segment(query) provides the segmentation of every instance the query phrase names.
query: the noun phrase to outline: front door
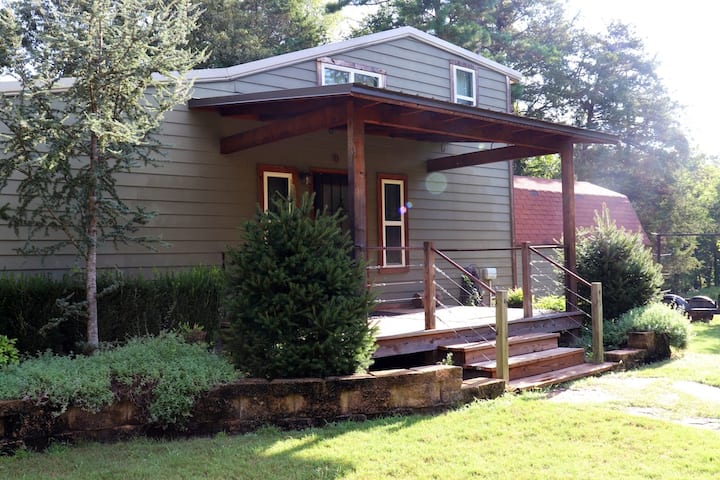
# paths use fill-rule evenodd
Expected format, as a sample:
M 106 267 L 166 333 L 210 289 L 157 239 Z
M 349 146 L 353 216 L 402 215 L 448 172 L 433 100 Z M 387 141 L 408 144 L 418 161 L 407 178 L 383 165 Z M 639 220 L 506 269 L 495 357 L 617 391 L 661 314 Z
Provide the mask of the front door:
M 312 184 L 315 195 L 314 204 L 314 209 L 322 211 L 325 207 L 330 214 L 340 210 L 345 217 L 341 227 L 346 230 L 350 230 L 350 225 L 348 217 L 348 178 L 347 174 L 341 173 L 314 172 L 312 178 Z

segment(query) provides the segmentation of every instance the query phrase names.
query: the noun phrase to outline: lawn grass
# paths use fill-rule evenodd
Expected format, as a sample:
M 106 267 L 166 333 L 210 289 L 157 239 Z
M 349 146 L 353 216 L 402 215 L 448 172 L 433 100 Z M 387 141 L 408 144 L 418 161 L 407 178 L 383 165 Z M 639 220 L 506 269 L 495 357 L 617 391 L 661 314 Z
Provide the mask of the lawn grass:
M 720 479 L 720 432 L 625 413 L 626 404 L 614 402 L 592 404 L 550 401 L 546 393 L 539 392 L 478 402 L 437 416 L 397 417 L 359 423 L 347 422 L 299 432 L 287 432 L 266 428 L 254 434 L 174 441 L 138 440 L 111 445 L 87 444 L 72 446 L 56 445 L 44 454 L 21 451 L 16 457 L 0 457 L 0 478 L 35 479 L 265 479 L 456 479 L 477 478 L 500 479 L 572 479 L 605 478 L 640 479 Z M 717 320 L 709 325 L 694 324 L 690 348 L 681 358 L 621 375 L 635 376 L 644 381 L 647 388 L 638 388 L 636 400 L 654 408 L 665 408 L 663 398 L 674 393 L 663 388 L 695 369 L 695 377 L 713 380 L 720 356 L 715 350 L 720 344 Z M 700 404 L 691 407 L 694 413 L 713 414 Z
M 86 444 L 72 447 L 56 446 L 45 454 L 23 453 L 17 456 L 0 459 L 0 477 L 24 479 L 106 479 L 122 478 L 145 479 L 195 478 L 232 479 L 421 479 L 510 478 L 514 479 L 563 478 L 611 478 L 638 479 L 717 478 L 720 474 L 720 452 L 707 447 L 720 441 L 718 433 L 625 414 L 605 408 L 546 402 L 536 395 L 508 396 L 497 400 L 481 402 L 435 417 L 398 417 L 362 423 L 344 423 L 301 432 L 282 432 L 267 428 L 255 434 L 234 437 L 222 435 L 212 438 L 181 441 L 159 441 L 141 440 L 113 445 Z

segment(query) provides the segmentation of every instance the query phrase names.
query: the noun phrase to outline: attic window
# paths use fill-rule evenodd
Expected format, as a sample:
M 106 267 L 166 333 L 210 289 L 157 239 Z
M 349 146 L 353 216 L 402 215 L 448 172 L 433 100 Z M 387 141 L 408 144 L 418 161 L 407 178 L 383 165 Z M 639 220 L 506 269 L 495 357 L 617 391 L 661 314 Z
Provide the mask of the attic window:
M 457 65 L 451 65 L 453 92 L 453 102 L 466 105 L 475 106 L 476 104 L 476 80 L 475 70 L 473 69 Z
M 318 59 L 318 70 L 320 85 L 330 85 L 356 83 L 373 87 L 385 88 L 385 72 L 380 69 L 327 58 Z

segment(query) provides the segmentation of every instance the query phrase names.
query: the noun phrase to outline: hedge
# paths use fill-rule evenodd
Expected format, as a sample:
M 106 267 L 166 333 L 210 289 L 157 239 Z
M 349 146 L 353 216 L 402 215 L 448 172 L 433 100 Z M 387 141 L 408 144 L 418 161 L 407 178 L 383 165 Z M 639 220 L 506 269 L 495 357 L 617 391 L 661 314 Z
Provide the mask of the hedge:
M 105 291 L 98 300 L 98 316 L 100 340 L 104 342 L 123 341 L 131 337 L 157 334 L 163 330 L 171 330 L 183 325 L 197 325 L 207 332 L 209 341 L 215 337 L 221 322 L 221 297 L 224 286 L 224 273 L 218 267 L 197 267 L 187 271 L 156 273 L 153 278 L 125 277 L 120 273 L 102 275 L 98 280 L 98 291 Z M 62 299 L 70 303 L 84 301 L 84 290 L 81 277 L 67 275 L 59 279 L 46 276 L 25 276 L 4 274 L 0 276 L 0 334 L 17 339 L 16 347 L 25 355 L 48 350 L 58 353 L 66 353 L 81 350 L 86 334 L 85 319 L 61 307 Z

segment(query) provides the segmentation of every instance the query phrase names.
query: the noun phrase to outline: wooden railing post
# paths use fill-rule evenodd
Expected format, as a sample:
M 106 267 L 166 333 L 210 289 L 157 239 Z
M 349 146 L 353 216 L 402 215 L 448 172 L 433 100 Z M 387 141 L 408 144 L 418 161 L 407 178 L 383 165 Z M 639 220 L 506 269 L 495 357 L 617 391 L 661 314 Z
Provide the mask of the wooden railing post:
M 425 316 L 425 330 L 430 330 L 435 329 L 435 300 L 436 296 L 435 287 L 435 256 L 432 242 L 424 242 L 423 246 L 424 250 L 424 286 L 423 301 Z
M 522 280 L 523 302 L 523 314 L 524 318 L 532 318 L 533 314 L 531 283 L 531 259 L 530 242 L 523 242 L 522 247 L 522 267 L 523 275 Z
M 593 282 L 591 285 L 591 306 L 592 328 L 592 339 L 593 363 L 598 364 L 604 362 L 603 335 L 603 316 L 602 293 L 602 284 L 599 282 Z
M 505 381 L 507 386 L 509 380 L 509 368 L 508 359 L 509 355 L 508 336 L 508 317 L 507 292 L 499 289 L 496 293 L 496 360 L 496 371 L 497 378 Z

